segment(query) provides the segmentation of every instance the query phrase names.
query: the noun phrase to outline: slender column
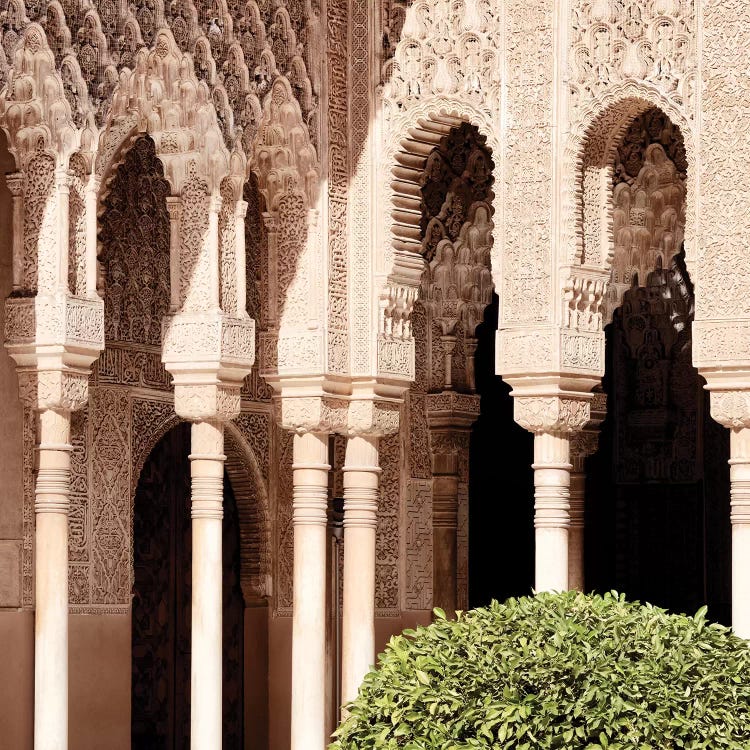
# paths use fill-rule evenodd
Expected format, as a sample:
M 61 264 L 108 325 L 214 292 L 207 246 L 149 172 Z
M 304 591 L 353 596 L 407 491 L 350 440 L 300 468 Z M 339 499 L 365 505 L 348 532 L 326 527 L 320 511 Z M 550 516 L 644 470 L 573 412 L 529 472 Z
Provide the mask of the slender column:
M 267 232 L 268 249 L 267 282 L 268 304 L 266 308 L 267 320 L 268 327 L 272 329 L 275 328 L 278 322 L 278 265 L 277 261 L 278 245 L 278 228 L 276 219 L 273 214 L 267 212 L 263 214 L 263 219 Z
M 59 216 L 58 220 L 59 262 L 57 282 L 59 286 L 68 289 L 69 248 L 69 224 L 70 176 L 66 170 L 57 170 L 56 175 L 56 182 Z
M 38 414 L 38 468 L 35 503 L 35 583 L 36 601 L 35 624 L 35 673 L 34 750 L 65 750 L 68 745 L 68 522 L 70 479 L 70 413 L 66 411 L 44 410 Z
M 325 684 L 326 668 L 326 569 L 328 473 L 330 468 L 327 462 L 328 439 L 325 434 L 308 432 L 294 437 L 293 460 L 293 517 L 294 539 L 293 589 L 292 699 L 291 712 L 291 750 L 324 750 L 327 743 L 325 718 L 326 714 Z
M 582 468 L 583 459 L 574 455 L 573 462 L 573 470 L 570 476 L 570 519 L 568 557 L 568 585 L 569 589 L 583 592 L 585 587 L 584 567 L 585 515 L 585 486 L 586 476 Z
M 375 661 L 375 556 L 379 478 L 378 437 L 355 436 L 348 438 L 344 471 L 344 573 L 342 651 L 342 700 L 345 705 L 355 698 L 363 679 Z
M 435 606 L 442 608 L 449 617 L 454 617 L 457 606 L 457 579 L 458 557 L 457 533 L 458 521 L 458 456 L 456 452 L 444 452 L 433 454 L 433 597 Z
M 222 422 L 205 421 L 193 423 L 191 434 L 191 467 L 192 489 L 191 501 L 192 531 L 192 614 L 191 677 L 191 749 L 196 750 L 220 750 L 222 745 L 222 542 L 224 449 L 224 431 Z
M 535 587 L 537 591 L 565 591 L 568 587 L 568 554 L 570 519 L 570 440 L 568 434 L 556 432 L 542 432 L 535 434 L 534 447 L 535 497 L 535 538 L 536 542 L 535 559 Z
M 210 198 L 209 212 L 208 241 L 208 250 L 210 267 L 209 274 L 209 304 L 214 309 L 219 309 L 220 291 L 220 259 L 219 236 L 219 215 L 223 202 L 220 196 L 215 195 Z
M 585 486 L 586 482 L 585 459 L 596 451 L 599 437 L 598 426 L 603 418 L 604 411 L 595 413 L 592 408 L 592 420 L 584 430 L 572 434 L 570 444 L 570 455 L 572 467 L 570 478 L 570 514 L 569 547 L 568 582 L 570 589 L 583 592 L 585 587 L 584 565 L 585 521 Z
M 101 179 L 96 175 L 92 175 L 87 185 L 85 194 L 86 228 L 86 295 L 90 297 L 96 295 L 97 285 L 97 249 L 98 245 L 97 228 L 97 215 L 98 195 Z
M 170 312 L 176 312 L 181 308 L 182 296 L 180 266 L 181 262 L 180 253 L 181 232 L 180 227 L 182 212 L 182 199 L 177 196 L 169 196 L 165 199 L 170 221 Z
M 247 311 L 247 306 L 246 295 L 247 291 L 246 270 L 246 252 L 245 229 L 245 220 L 248 207 L 248 203 L 243 200 L 238 200 L 236 204 L 235 214 L 236 258 L 235 256 L 237 288 L 237 307 L 236 314 L 240 316 L 246 315 Z
M 750 427 L 730 431 L 730 446 L 731 454 L 730 463 L 731 495 L 732 551 L 732 622 L 735 633 L 744 638 L 750 639 Z
M 24 185 L 25 179 L 23 173 L 18 172 L 6 175 L 6 182 L 12 197 L 13 222 L 13 291 L 21 290 L 23 286 L 24 230 Z

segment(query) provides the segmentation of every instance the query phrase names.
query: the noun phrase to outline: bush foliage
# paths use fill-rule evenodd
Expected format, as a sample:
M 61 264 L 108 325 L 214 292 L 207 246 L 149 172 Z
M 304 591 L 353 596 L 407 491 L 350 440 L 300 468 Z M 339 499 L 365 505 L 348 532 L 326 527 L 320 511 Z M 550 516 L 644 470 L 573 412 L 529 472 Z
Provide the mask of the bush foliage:
M 660 608 L 628 602 L 617 593 L 590 596 L 571 592 L 513 599 L 462 614 L 451 622 L 437 609 L 435 623 L 393 638 L 379 660 L 379 668 L 367 676 L 346 720 L 337 732 L 331 750 L 464 750 L 504 748 L 510 750 L 558 748 L 592 750 L 698 748 L 750 749 L 750 646 L 725 627 L 707 623 L 705 607 L 693 617 L 669 614 Z

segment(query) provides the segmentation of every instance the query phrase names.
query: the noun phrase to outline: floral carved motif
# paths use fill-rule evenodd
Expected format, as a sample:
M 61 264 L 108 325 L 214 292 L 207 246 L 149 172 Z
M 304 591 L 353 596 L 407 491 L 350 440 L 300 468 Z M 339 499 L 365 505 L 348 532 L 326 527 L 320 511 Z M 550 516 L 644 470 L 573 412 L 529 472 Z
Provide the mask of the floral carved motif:
M 583 107 L 588 99 L 597 97 L 610 86 L 632 79 L 646 82 L 658 88 L 688 111 L 693 110 L 697 76 L 696 53 L 696 19 L 695 2 L 691 0 L 585 0 L 573 4 L 571 22 L 570 91 L 573 111 Z
M 154 141 L 147 136 L 136 141 L 117 171 L 104 204 L 100 233 L 100 259 L 104 278 L 105 324 L 107 341 L 159 346 L 161 342 L 161 319 L 169 310 L 170 288 L 170 222 L 166 204 L 169 186 L 163 176 L 163 167 L 156 155 Z

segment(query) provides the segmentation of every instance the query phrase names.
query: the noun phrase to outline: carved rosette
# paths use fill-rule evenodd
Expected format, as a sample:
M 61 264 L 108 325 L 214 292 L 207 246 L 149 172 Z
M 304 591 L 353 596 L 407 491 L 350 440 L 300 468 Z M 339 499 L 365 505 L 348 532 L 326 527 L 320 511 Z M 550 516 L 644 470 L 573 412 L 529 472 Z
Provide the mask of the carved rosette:
M 251 371 L 254 361 L 255 322 L 251 319 L 226 316 L 219 312 L 197 313 L 184 313 L 166 316 L 162 322 L 163 360 L 166 369 L 172 374 L 175 388 L 175 410 L 179 416 L 192 420 L 218 419 L 224 421 L 234 418 L 240 411 L 240 390 L 243 380 Z
M 574 396 L 519 396 L 514 399 L 514 417 L 516 422 L 525 429 L 535 434 L 550 433 L 570 434 L 581 430 L 591 420 L 591 397 L 587 395 Z

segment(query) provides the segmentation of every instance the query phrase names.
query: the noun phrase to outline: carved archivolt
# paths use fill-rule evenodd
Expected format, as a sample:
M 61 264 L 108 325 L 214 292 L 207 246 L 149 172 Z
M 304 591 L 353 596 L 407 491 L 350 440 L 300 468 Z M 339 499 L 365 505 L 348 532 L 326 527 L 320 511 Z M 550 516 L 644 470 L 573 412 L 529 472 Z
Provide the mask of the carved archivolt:
M 413 356 L 410 317 L 424 266 L 420 254 L 424 231 L 421 225 L 421 190 L 427 157 L 453 129 L 471 123 L 486 138 L 489 151 L 499 150 L 498 129 L 495 117 L 500 105 L 501 62 L 500 57 L 502 26 L 497 8 L 486 0 L 468 0 L 460 3 L 438 0 L 434 2 L 416 2 L 405 10 L 390 2 L 382 8 L 384 55 L 384 86 L 382 90 L 382 138 L 386 145 L 378 168 L 380 215 L 377 244 L 382 250 L 382 271 L 389 275 L 387 284 L 380 292 L 378 367 L 381 374 L 409 379 L 413 377 L 410 361 Z M 401 26 L 400 39 L 395 38 Z M 387 231 L 392 225 L 393 237 Z
M 69 3 L 9 0 L 3 13 L 3 36 L 0 81 L 7 77 L 16 43 L 30 22 L 38 22 L 46 34 L 76 122 L 95 122 L 99 127 L 107 120 L 111 96 L 121 71 L 135 68 L 140 48 L 153 46 L 162 29 L 169 28 L 181 52 L 190 54 L 195 76 L 209 87 L 209 99 L 215 104 L 222 133 L 229 148 L 238 136 L 247 146 L 254 138 L 262 100 L 278 74 L 291 79 L 311 132 L 317 136 L 320 77 L 318 65 L 321 41 L 320 9 L 315 4 L 290 3 L 286 5 L 240 0 L 177 0 L 170 2 L 143 0 L 125 4 L 102 0 L 87 7 Z
M 96 162 L 96 173 L 106 179 L 123 148 L 127 147 L 135 134 L 146 131 L 154 140 L 156 151 L 164 165 L 165 176 L 172 188 L 173 194 L 179 194 L 190 177 L 191 170 L 207 181 L 210 192 L 218 191 L 222 180 L 229 173 L 230 160 L 208 86 L 197 78 L 189 57 L 180 51 L 171 32 L 165 29 L 159 32 L 151 50 L 141 49 L 136 56 L 133 70 L 123 69 L 112 95 L 111 107 L 101 136 Z
M 572 5 L 568 78 L 570 82 L 569 133 L 563 159 L 562 210 L 558 244 L 565 255 L 559 258 L 560 264 L 572 264 L 566 287 L 571 290 L 581 288 L 595 290 L 589 297 L 596 308 L 601 304 L 601 277 L 594 269 L 609 271 L 615 246 L 610 202 L 617 152 L 629 128 L 645 113 L 658 109 L 671 126 L 680 130 L 684 139 L 687 205 L 684 222 L 688 262 L 692 262 L 694 254 L 693 239 L 697 234 L 695 207 L 697 165 L 693 121 L 695 117 L 697 68 L 695 3 L 690 0 L 651 0 L 645 3 L 632 0 L 583 0 Z M 598 321 L 598 312 L 589 307 L 584 318 Z

